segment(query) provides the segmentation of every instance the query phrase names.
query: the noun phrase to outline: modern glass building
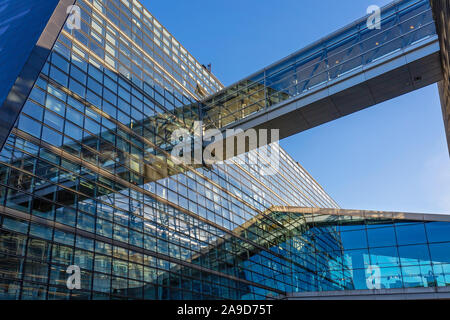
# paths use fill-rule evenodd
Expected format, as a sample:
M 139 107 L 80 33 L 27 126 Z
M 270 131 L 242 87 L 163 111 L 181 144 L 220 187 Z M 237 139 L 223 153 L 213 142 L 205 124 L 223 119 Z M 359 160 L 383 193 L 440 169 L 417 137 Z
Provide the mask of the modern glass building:
M 14 61 L 0 89 L 2 124 L 0 162 L 0 299 L 236 299 L 301 298 L 300 293 L 393 289 L 406 294 L 445 294 L 450 280 L 450 217 L 413 214 L 381 213 L 341 210 L 338 205 L 306 171 L 275 143 L 268 148 L 280 155 L 280 163 L 273 175 L 274 164 L 266 157 L 262 147 L 212 165 L 185 165 L 174 162 L 170 155 L 175 143 L 170 136 L 181 127 L 195 135 L 194 121 L 204 120 L 206 128 L 223 128 L 231 122 L 222 120 L 238 112 L 237 121 L 259 110 L 249 106 L 249 97 L 262 99 L 262 110 L 277 96 L 277 103 L 291 98 L 283 90 L 294 90 L 293 97 L 301 93 L 298 81 L 295 88 L 272 79 L 246 86 L 246 97 L 236 105 L 223 103 L 224 92 L 243 93 L 224 87 L 209 70 L 203 66 L 136 0 L 64 0 L 51 2 L 16 0 L 4 2 L 7 9 L 0 13 L 9 17 L 19 7 L 24 10 L 14 25 L 7 19 L 5 31 L 0 37 L 1 59 Z M 406 0 L 387 7 L 396 19 L 407 13 L 423 28 L 419 35 L 410 36 L 405 46 L 432 36 L 437 37 L 429 1 Z M 29 40 L 29 51 L 20 56 L 13 56 L 9 44 L 19 32 L 27 33 L 28 21 L 35 22 L 38 31 Z M 66 268 L 73 265 L 81 268 L 81 289 L 68 289 Z M 75 4 L 80 12 L 70 10 L 69 20 L 80 18 L 79 28 L 66 23 L 67 8 Z M 348 69 L 340 66 L 336 74 Z M 319 66 L 327 59 L 321 56 Z

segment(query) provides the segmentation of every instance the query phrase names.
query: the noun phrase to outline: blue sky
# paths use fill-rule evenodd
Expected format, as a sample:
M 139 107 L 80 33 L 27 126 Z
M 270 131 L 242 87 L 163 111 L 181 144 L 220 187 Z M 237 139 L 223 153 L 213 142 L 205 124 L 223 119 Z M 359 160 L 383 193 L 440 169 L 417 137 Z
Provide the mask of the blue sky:
M 281 144 L 324 188 L 343 208 L 440 213 L 450 213 L 450 160 L 445 139 L 437 85 L 433 85 L 283 140 Z M 144 4 L 157 19 L 203 64 L 212 63 L 214 74 L 227 86 L 365 15 L 368 6 L 374 4 L 381 6 L 387 4 L 388 0 L 323 0 L 319 1 L 301 0 L 189 0 L 142 0 Z

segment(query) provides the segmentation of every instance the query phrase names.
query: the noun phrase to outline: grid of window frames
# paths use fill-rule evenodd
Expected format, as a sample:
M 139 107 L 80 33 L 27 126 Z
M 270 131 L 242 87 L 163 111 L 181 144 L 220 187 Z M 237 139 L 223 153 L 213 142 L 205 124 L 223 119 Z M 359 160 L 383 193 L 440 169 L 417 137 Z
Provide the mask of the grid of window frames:
M 103 98 L 103 102 L 99 101 L 90 100 L 91 108 L 86 107 L 85 120 L 85 130 L 90 130 L 82 134 L 82 130 L 76 125 L 82 125 L 84 105 L 80 105 L 80 101 L 68 96 L 67 117 L 73 121 L 68 121 L 65 130 L 67 135 L 64 139 L 65 148 L 71 152 L 74 149 L 81 149 L 82 158 L 87 160 L 90 156 L 94 156 L 92 163 L 97 165 L 97 159 L 102 167 L 108 169 L 113 163 L 113 158 L 118 155 L 125 163 L 114 171 L 110 170 L 112 173 L 121 174 L 127 180 L 126 176 L 130 171 L 133 178 L 133 182 L 140 184 L 147 182 L 145 177 L 141 178 L 137 177 L 142 159 L 152 156 L 151 152 L 144 152 L 152 149 L 152 146 L 147 146 L 149 138 L 155 143 L 159 145 L 169 144 L 163 137 L 167 137 L 171 133 L 164 132 L 157 134 L 161 131 L 159 127 L 153 126 L 156 121 L 144 120 L 145 126 L 138 126 L 140 119 L 144 118 L 143 112 L 134 107 L 140 105 L 139 109 L 144 108 L 144 112 L 152 107 L 152 114 L 156 113 L 161 114 L 162 107 L 158 109 L 158 104 L 151 99 L 141 93 L 133 91 L 132 95 L 122 85 L 128 85 L 127 83 L 119 81 L 119 86 L 112 81 L 113 75 L 105 67 L 105 75 L 103 79 L 97 68 L 89 66 L 89 73 L 96 73 L 98 87 L 96 92 L 101 92 L 100 84 L 102 83 L 110 89 L 115 87 L 115 92 L 119 91 L 119 96 L 126 97 L 127 101 L 120 98 L 118 108 L 117 108 Z M 281 152 L 282 166 L 285 160 L 290 160 L 289 164 L 297 171 L 297 179 L 287 179 L 290 175 L 286 175 L 282 179 L 274 175 L 266 177 L 274 181 L 269 181 L 264 185 L 275 186 L 271 189 L 279 189 L 276 185 L 275 181 L 281 181 L 277 184 L 282 188 L 287 185 L 304 185 L 305 175 L 284 152 Z M 326 196 L 318 185 L 309 179 L 307 186 L 309 195 L 322 191 L 321 199 L 318 201 L 304 201 L 298 197 L 292 201 L 286 202 L 285 204 L 305 205 L 314 206 L 325 203 L 327 208 L 337 206 Z M 53 62 L 60 66 L 69 62 L 57 53 L 52 54 L 50 73 L 50 78 L 58 80 L 54 73 L 61 71 Z M 47 91 L 49 91 L 46 103 L 50 105 L 56 101 L 63 102 L 57 99 L 57 95 L 64 100 L 66 99 L 66 93 L 59 91 L 52 85 L 48 85 Z M 124 125 L 128 124 L 127 127 L 132 127 L 137 136 L 131 136 L 130 140 L 131 148 L 131 152 L 126 140 L 122 138 L 130 135 L 119 127 L 116 135 L 111 131 L 115 130 L 114 125 Z M 30 116 L 31 110 L 39 113 L 36 120 L 41 120 L 42 115 L 37 110 L 41 109 L 36 107 L 36 101 L 29 101 L 24 110 Z M 44 92 L 37 87 L 30 96 L 43 103 L 44 96 Z M 258 206 L 260 210 L 278 202 L 271 199 L 264 207 L 252 201 L 252 194 L 248 193 L 248 198 L 252 206 Z M 46 119 L 56 119 L 62 121 L 62 119 L 50 111 L 46 111 Z M 83 135 L 84 146 L 79 147 L 79 143 L 68 137 L 74 138 L 74 136 L 79 138 Z M 297 192 L 285 192 L 293 190 L 281 190 L 289 197 L 295 197 Z M 84 81 L 88 78 L 88 86 L 94 82 L 90 76 L 83 74 Z M 23 117 L 23 126 L 27 128 L 30 121 L 28 117 Z M 115 149 L 105 142 L 118 143 L 121 147 Z M 137 139 L 141 134 L 143 130 L 143 135 L 146 139 L 143 143 Z M 164 196 L 167 192 L 164 187 L 160 188 L 160 194 Z M 71 76 L 73 71 L 78 72 L 78 69 L 72 63 L 71 70 Z M 153 190 L 158 189 L 154 182 L 148 185 Z M 242 193 L 242 185 L 236 186 L 238 191 L 234 194 Z M 49 125 L 53 128 L 59 128 L 61 124 L 55 125 L 51 122 Z M 109 89 L 104 88 L 104 96 L 109 94 Z M 100 130 L 102 140 L 91 136 L 98 136 Z M 133 94 L 143 97 L 144 103 Z M 262 200 L 265 191 L 259 191 Z M 40 82 L 44 88 L 46 85 L 41 78 Z M 93 153 L 91 149 L 97 149 L 97 155 Z M 114 117 L 105 119 L 104 114 Z M 46 132 L 53 131 L 45 127 Z M 284 166 L 286 170 L 291 170 L 288 166 Z M 133 172 L 132 168 L 137 168 L 137 172 Z M 247 183 L 248 187 L 256 183 Z M 119 121 L 113 122 L 117 116 Z M 143 148 L 143 144 L 145 149 L 143 152 L 139 147 Z M 131 111 L 131 117 L 126 116 Z M 100 125 L 97 121 L 101 122 L 104 125 Z M 105 156 L 110 152 L 110 157 Z M 35 134 L 39 138 L 39 132 Z M 310 192 L 311 189 L 317 192 Z M 207 174 L 207 170 L 202 170 Z M 277 194 L 277 192 L 272 192 L 272 194 Z M 258 183 L 255 187 L 259 188 Z M 60 50 L 57 46 L 56 50 Z M 54 97 L 51 93 L 55 93 Z M 85 100 L 89 101 L 89 97 Z M 77 109 L 81 109 L 81 113 Z M 72 119 L 78 119 L 78 123 L 77 121 Z M 126 169 L 122 168 L 126 165 Z M 64 110 L 59 111 L 64 113 Z M 256 173 L 256 176 L 261 175 Z
M 172 259 L 145 253 L 137 248 L 132 249 L 85 237 L 27 221 L 3 217 L 0 232 L 0 248 L 1 252 L 0 267 L 0 299 L 214 299 L 262 298 L 276 293 L 260 288 L 252 288 L 252 286 L 233 279 L 226 274 L 222 276 L 203 271 L 197 266 L 190 267 L 176 262 Z M 73 264 L 81 266 L 81 290 L 68 290 L 66 286 L 67 276 L 66 267 Z
M 144 85 L 109 66 L 95 51 L 65 31 L 60 36 L 0 156 L 0 205 L 15 213 L 16 218 L 3 216 L 2 233 L 5 243 L 1 250 L 4 258 L 2 295 L 7 298 L 178 298 L 262 298 L 279 294 L 287 283 L 276 281 L 274 274 L 266 274 L 244 268 L 241 262 L 229 265 L 228 261 L 238 252 L 247 252 L 262 231 L 258 229 L 236 237 L 234 230 L 272 205 L 302 205 L 338 207 L 308 174 L 281 150 L 283 176 L 262 178 L 263 167 L 246 165 L 249 155 L 241 166 L 234 161 L 207 169 L 179 168 L 167 159 L 171 131 L 200 118 L 192 99 L 193 93 L 188 94 L 169 81 L 164 89 L 155 82 L 144 80 Z M 65 267 L 72 263 L 79 264 L 85 276 L 81 292 L 68 292 L 61 277 Z M 227 236 L 227 248 L 199 261 L 202 252 Z M 263 286 L 251 281 L 262 277 L 276 286 Z M 267 250 L 267 259 L 275 262 L 281 258 Z M 289 195 L 300 187 L 303 193 Z M 19 213 L 27 215 L 25 219 L 17 219 Z
M 277 144 L 267 145 L 268 150 L 261 151 L 264 147 L 226 161 L 224 166 L 218 166 L 225 177 L 227 174 L 233 176 L 230 167 L 235 168 L 239 171 L 244 171 L 246 174 L 241 181 L 241 186 L 234 189 L 237 194 L 248 188 L 253 189 L 255 194 L 259 196 L 258 200 L 266 206 L 256 207 L 262 211 L 275 203 L 284 201 L 287 205 L 295 203 L 297 206 L 334 208 L 338 206 L 302 167 L 297 163 Z M 279 158 L 279 163 L 276 165 L 270 161 L 270 156 L 276 154 Z M 267 193 L 275 190 L 275 196 L 278 195 L 278 200 L 271 197 L 266 201 Z M 261 190 L 260 185 L 266 187 Z M 253 192 L 247 192 L 249 195 Z M 234 182 L 233 185 L 238 186 Z
M 186 90 L 195 94 L 200 98 L 215 92 L 223 87 L 215 77 L 194 59 L 150 13 L 136 0 L 79 0 L 75 3 L 81 8 L 81 30 L 65 28 L 66 32 L 71 34 L 79 43 L 87 47 L 100 59 L 137 85 L 144 89 L 144 82 L 152 83 L 163 88 L 173 89 L 182 91 L 180 84 Z M 204 95 L 198 89 L 198 85 L 204 90 Z
M 147 255 L 143 250 L 126 248 L 35 223 L 4 216 L 1 220 L 0 245 L 2 258 L 0 262 L 0 291 L 2 298 L 21 299 L 71 299 L 147 298 L 152 299 L 229 298 L 233 299 L 277 297 L 280 292 L 255 287 L 230 278 L 231 271 L 235 269 L 252 281 L 268 287 L 276 287 L 287 292 L 372 289 L 372 285 L 381 289 L 448 286 L 450 282 L 450 223 L 377 219 L 365 219 L 343 216 L 295 215 L 288 212 L 278 212 L 263 216 L 245 230 L 253 229 L 257 225 L 279 223 L 279 234 L 267 234 L 269 238 L 259 237 L 257 243 L 241 248 L 235 237 L 225 236 L 202 252 L 191 258 L 192 267 L 152 255 Z M 82 267 L 82 291 L 69 291 L 63 286 L 66 280 L 65 267 L 73 262 Z M 224 277 L 203 272 L 193 266 L 207 266 L 214 262 L 223 273 Z M 374 267 L 380 272 L 373 281 L 367 281 Z M 242 255 L 242 250 L 248 250 L 249 255 Z M 265 243 L 269 250 L 263 248 Z

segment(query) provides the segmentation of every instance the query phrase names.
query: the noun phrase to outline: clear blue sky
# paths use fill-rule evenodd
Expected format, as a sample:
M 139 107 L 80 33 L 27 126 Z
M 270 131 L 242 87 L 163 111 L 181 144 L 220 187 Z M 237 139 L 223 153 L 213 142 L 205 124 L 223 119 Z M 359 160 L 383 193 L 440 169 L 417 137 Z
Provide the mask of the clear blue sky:
M 436 84 L 283 140 L 281 144 L 295 159 L 300 162 L 338 203 L 342 208 L 444 213 L 450 213 L 450 160 L 445 140 L 441 110 Z M 363 16 L 368 6 L 374 4 L 381 6 L 387 4 L 387 0 L 230 0 L 225 1 L 213 0 L 143 0 L 143 3 L 158 20 L 203 64 L 212 63 L 214 74 L 227 86 Z

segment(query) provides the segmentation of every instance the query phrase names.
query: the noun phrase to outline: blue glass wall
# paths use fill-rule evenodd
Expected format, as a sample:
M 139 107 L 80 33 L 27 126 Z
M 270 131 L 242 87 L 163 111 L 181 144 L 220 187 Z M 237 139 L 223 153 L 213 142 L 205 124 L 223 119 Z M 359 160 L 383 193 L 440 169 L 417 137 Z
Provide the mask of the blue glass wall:
M 4 0 L 0 2 L 0 106 L 2 105 L 13 84 L 35 45 L 55 8 L 59 1 L 57 0 L 47 0 L 43 1 L 35 0 Z
M 338 207 L 309 174 L 281 150 L 280 176 L 263 176 L 263 166 L 237 165 L 232 159 L 225 164 L 206 168 L 177 165 L 170 160 L 171 134 L 177 128 L 191 128 L 192 121 L 199 120 L 199 113 L 189 85 L 183 85 L 176 70 L 185 68 L 185 77 L 191 77 L 189 67 L 197 64 L 184 50 L 138 2 L 78 0 L 81 13 L 81 30 L 62 30 L 0 155 L 0 292 L 4 299 L 161 299 L 262 298 L 283 293 L 277 288 L 285 285 L 263 285 L 247 280 L 246 272 L 256 279 L 259 275 L 250 269 L 236 266 L 229 269 L 228 262 L 236 256 L 233 250 L 244 252 L 252 239 L 258 239 L 259 229 L 247 230 L 246 240 L 235 237 L 233 231 L 272 205 L 289 205 L 327 207 Z M 80 290 L 68 290 L 66 268 L 72 264 L 78 265 L 82 271 L 82 285 Z M 206 249 L 218 243 L 226 235 L 231 236 L 232 248 L 211 252 L 208 258 L 201 256 Z M 273 282 L 277 282 L 274 274 L 266 274 Z
M 286 227 L 292 231 L 280 231 L 281 242 L 270 249 L 281 253 L 284 261 L 276 269 L 280 270 L 283 264 L 287 269 L 284 275 L 287 279 L 284 291 L 293 292 L 405 288 L 446 286 L 450 285 L 450 223 L 446 222 L 381 219 L 366 219 L 360 217 L 306 214 L 285 212 L 274 214 L 278 218 L 283 215 L 287 223 Z M 258 254 L 243 263 L 251 266 L 253 261 L 264 258 L 264 254 Z

